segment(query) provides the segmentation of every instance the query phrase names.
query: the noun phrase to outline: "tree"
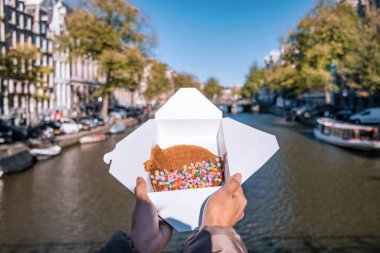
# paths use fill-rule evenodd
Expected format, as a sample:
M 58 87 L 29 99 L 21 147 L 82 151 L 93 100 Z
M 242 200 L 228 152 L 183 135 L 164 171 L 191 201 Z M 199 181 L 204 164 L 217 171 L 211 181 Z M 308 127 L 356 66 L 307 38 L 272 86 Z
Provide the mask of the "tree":
M 102 110 L 102 116 L 107 115 L 108 110 L 108 106 L 109 94 L 113 92 L 116 88 L 127 88 L 131 93 L 131 101 L 133 105 L 133 96 L 134 92 L 138 89 L 140 81 L 142 80 L 144 68 L 145 64 L 141 56 L 141 52 L 136 48 L 130 49 L 123 51 L 119 52 L 114 50 L 104 50 L 102 54 L 99 57 L 100 67 L 99 69 L 100 73 L 106 74 L 107 81 L 97 89 L 92 96 L 94 97 L 103 96 L 104 98 Z
M 192 87 L 199 89 L 200 89 L 200 84 L 197 82 L 196 77 L 190 74 L 184 73 L 179 73 L 181 74 L 176 74 L 173 78 L 174 91 L 176 91 L 181 88 Z
M 344 56 L 344 60 L 339 69 L 343 78 L 350 86 L 361 89 L 367 90 L 371 92 L 380 92 L 380 15 L 375 6 L 374 0 L 370 0 L 365 9 L 365 13 L 362 19 L 363 25 L 360 31 L 360 37 L 357 41 L 356 45 Z
M 255 93 L 259 92 L 261 88 L 265 85 L 266 79 L 266 75 L 265 70 L 264 68 L 260 69 L 257 64 L 258 63 L 254 63 L 252 67 L 250 69 L 249 73 L 246 77 L 246 81 L 241 91 L 242 95 L 247 98 L 252 98 L 256 94 Z
M 51 67 L 43 67 L 39 65 L 37 60 L 41 58 L 41 53 L 36 47 L 29 45 L 22 45 L 18 44 L 7 52 L 7 54 L 0 54 L 0 77 L 11 79 L 18 81 L 27 86 L 27 91 L 24 90 L 19 94 L 27 100 L 25 109 L 27 116 L 28 123 L 31 123 L 30 114 L 30 98 L 38 100 L 47 100 L 50 98 L 46 93 L 51 91 L 51 88 L 47 87 L 46 82 L 44 77 L 52 72 Z M 34 87 L 33 92 L 31 88 L 32 84 Z
M 169 93 L 172 89 L 172 83 L 170 79 L 168 78 L 167 73 L 167 66 L 157 61 L 152 61 L 150 64 L 150 69 L 149 74 L 147 78 L 147 88 L 144 92 L 144 96 L 146 100 L 150 102 L 155 99 L 156 99 L 165 94 Z
M 215 99 L 221 95 L 222 93 L 222 89 L 220 85 L 219 86 L 219 81 L 215 78 L 213 77 L 210 77 L 206 82 L 203 91 L 207 97 L 211 99 Z
M 282 58 L 282 64 L 273 67 L 268 73 L 268 81 L 271 87 L 277 89 L 284 89 L 296 94 L 308 91 L 321 91 L 325 92 L 327 104 L 331 103 L 330 92 L 337 89 L 334 80 L 336 75 L 344 76 L 348 77 L 345 66 L 349 55 L 353 48 L 357 47 L 361 39 L 362 29 L 363 28 L 359 17 L 356 11 L 348 3 L 336 3 L 330 0 L 319 0 L 316 5 L 289 35 L 284 42 L 284 52 Z
M 143 76 L 144 64 L 146 56 L 145 46 L 147 41 L 145 35 L 142 31 L 143 23 L 139 15 L 139 11 L 129 3 L 123 0 L 116 0 L 112 1 L 102 0 L 92 0 L 89 5 L 85 4 L 83 8 L 68 16 L 67 23 L 68 34 L 59 37 L 59 43 L 62 48 L 68 48 L 74 57 L 87 57 L 99 62 L 100 66 L 100 74 L 104 75 L 106 82 L 100 86 L 95 95 L 103 97 L 102 116 L 107 118 L 108 104 L 109 97 L 112 91 L 118 88 L 127 88 L 132 94 L 132 106 L 133 104 L 133 92 L 138 89 L 139 84 Z

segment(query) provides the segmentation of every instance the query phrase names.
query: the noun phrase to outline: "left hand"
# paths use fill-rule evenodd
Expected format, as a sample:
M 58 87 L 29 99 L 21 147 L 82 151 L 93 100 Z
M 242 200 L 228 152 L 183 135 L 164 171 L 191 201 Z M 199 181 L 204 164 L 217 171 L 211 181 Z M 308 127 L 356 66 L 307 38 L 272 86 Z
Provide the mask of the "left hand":
M 138 177 L 136 181 L 136 186 L 134 190 L 136 197 L 136 205 L 133 213 L 132 222 L 132 228 L 130 236 L 133 242 L 135 247 L 139 252 L 150 253 L 157 253 L 162 251 L 170 240 L 173 232 L 173 228 L 165 222 L 160 220 L 157 212 L 147 193 L 145 180 L 141 177 Z

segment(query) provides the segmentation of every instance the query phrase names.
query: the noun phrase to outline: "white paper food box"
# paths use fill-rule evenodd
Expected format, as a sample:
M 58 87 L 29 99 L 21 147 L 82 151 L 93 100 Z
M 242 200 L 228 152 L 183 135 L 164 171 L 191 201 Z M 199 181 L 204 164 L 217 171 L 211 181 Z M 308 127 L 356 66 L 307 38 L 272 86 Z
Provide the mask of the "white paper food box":
M 208 197 L 221 187 L 214 187 L 158 192 L 153 192 L 151 184 L 143 165 L 150 157 L 152 147 L 156 144 L 163 148 L 181 144 L 197 145 L 203 147 L 220 156 L 226 153 L 225 176 L 226 180 L 233 174 L 238 172 L 242 174 L 242 183 L 246 180 L 264 164 L 279 148 L 275 136 L 266 133 L 243 124 L 229 118 L 222 118 L 222 112 L 195 88 L 182 88 L 171 97 L 155 114 L 155 119 L 149 120 L 132 133 L 116 144 L 114 150 L 104 155 L 104 162 L 110 165 L 110 173 L 133 193 L 137 176 L 146 177 L 148 193 L 160 216 L 164 219 L 178 231 L 188 231 L 193 230 L 200 226 L 203 208 Z

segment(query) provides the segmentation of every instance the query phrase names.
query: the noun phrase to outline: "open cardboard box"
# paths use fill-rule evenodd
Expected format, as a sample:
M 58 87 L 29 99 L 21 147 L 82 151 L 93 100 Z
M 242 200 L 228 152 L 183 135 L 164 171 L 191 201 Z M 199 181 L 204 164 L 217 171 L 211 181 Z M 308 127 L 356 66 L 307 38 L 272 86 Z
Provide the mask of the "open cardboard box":
M 114 150 L 104 155 L 104 162 L 110 165 L 110 173 L 132 192 L 135 186 L 136 178 L 140 176 L 146 178 L 148 194 L 160 216 L 164 219 L 178 231 L 188 231 L 193 230 L 200 226 L 204 205 L 208 197 L 221 187 L 214 187 L 158 192 L 154 192 L 147 174 L 144 169 L 143 163 L 149 159 L 152 147 L 156 144 L 163 148 L 181 144 L 197 145 L 203 147 L 220 156 L 226 155 L 224 178 L 228 180 L 230 176 L 238 172 L 242 174 L 242 183 L 246 180 L 264 164 L 279 148 L 275 136 L 266 133 L 243 124 L 229 118 L 222 118 L 222 112 L 195 88 L 182 88 L 169 99 L 155 114 L 155 118 L 148 121 L 117 144 Z

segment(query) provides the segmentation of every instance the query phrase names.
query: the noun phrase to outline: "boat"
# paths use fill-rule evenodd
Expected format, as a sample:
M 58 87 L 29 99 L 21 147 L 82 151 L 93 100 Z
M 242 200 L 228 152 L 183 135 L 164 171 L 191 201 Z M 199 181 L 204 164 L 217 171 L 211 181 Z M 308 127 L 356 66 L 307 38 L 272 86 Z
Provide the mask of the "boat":
M 111 134 L 115 134 L 124 132 L 126 128 L 125 125 L 126 124 L 120 123 L 116 123 L 114 124 L 110 127 L 109 133 L 110 132 Z
M 99 142 L 106 140 L 106 136 L 103 134 L 94 134 L 86 136 L 80 138 L 79 141 L 81 144 L 85 144 Z
M 36 163 L 36 159 L 28 150 L 24 150 L 8 157 L 0 160 L 0 170 L 2 175 L 5 174 L 20 172 L 27 169 Z
M 317 118 L 317 126 L 314 130 L 314 134 L 317 139 L 324 141 L 328 143 L 343 147 L 364 150 L 380 150 L 380 141 L 379 128 L 371 126 L 359 125 L 342 122 L 328 118 Z
M 59 145 L 51 145 L 53 146 L 46 147 L 34 148 L 30 150 L 30 153 L 36 157 L 38 161 L 39 160 L 43 160 L 59 155 L 62 149 Z

